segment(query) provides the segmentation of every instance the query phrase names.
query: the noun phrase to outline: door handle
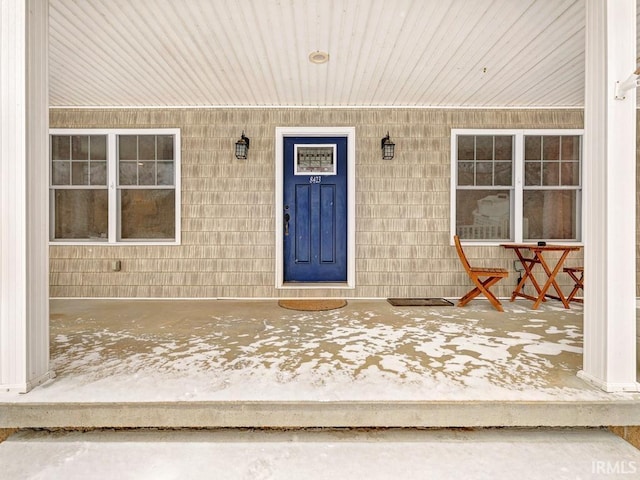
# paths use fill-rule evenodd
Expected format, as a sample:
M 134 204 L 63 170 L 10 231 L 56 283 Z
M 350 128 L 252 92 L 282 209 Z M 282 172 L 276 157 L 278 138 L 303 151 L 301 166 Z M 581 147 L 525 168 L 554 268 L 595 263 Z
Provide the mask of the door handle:
M 289 235 L 289 224 L 290 216 L 287 212 L 284 216 L 284 235 L 287 236 Z

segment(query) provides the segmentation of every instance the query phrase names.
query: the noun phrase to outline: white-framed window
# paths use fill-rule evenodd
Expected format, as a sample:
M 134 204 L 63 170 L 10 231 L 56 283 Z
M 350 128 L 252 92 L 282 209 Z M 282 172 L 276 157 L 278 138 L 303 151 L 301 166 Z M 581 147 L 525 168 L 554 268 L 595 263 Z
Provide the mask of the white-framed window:
M 548 241 L 581 242 L 582 164 L 582 130 L 503 130 L 481 129 L 451 129 L 451 231 L 458 234 L 462 240 L 483 243 Z
M 131 243 L 178 244 L 180 240 L 180 129 L 50 129 L 50 241 L 58 243 L 85 243 L 114 244 Z

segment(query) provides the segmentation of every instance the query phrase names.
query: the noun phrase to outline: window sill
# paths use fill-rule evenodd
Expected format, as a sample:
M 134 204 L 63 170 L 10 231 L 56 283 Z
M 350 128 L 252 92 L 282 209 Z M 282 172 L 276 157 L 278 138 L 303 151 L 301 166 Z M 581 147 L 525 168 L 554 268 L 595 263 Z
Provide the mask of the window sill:
M 49 241 L 49 246 L 89 246 L 93 247 L 98 246 L 109 246 L 113 247 L 132 246 L 178 246 L 182 244 L 178 241 L 155 241 L 143 240 L 141 241 L 114 242 L 78 241 Z
M 504 244 L 536 244 L 538 241 L 517 241 L 509 240 L 487 241 L 474 241 L 470 239 L 459 239 L 463 245 L 474 246 L 487 246 L 491 247 L 500 246 Z M 556 240 L 552 241 L 546 241 L 547 244 L 552 245 L 573 245 L 577 246 L 584 247 L 584 243 L 582 241 L 560 240 Z M 455 244 L 451 241 L 450 244 L 452 246 Z

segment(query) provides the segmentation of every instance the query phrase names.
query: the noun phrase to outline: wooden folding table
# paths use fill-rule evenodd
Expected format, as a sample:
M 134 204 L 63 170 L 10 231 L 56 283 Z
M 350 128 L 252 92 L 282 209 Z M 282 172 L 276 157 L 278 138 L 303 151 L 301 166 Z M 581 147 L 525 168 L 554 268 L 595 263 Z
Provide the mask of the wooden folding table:
M 511 301 L 514 301 L 516 297 L 523 297 L 534 301 L 532 308 L 537 309 L 546 297 L 554 298 L 560 300 L 563 304 L 565 308 L 570 308 L 569 302 L 562 292 L 556 280 L 557 273 L 562 270 L 562 266 L 570 252 L 580 250 L 580 246 L 574 245 L 546 244 L 548 245 L 507 243 L 500 245 L 507 249 L 512 249 L 515 253 L 522 265 L 524 270 L 522 277 L 512 294 Z M 533 274 L 533 270 L 536 264 L 540 264 L 547 277 L 546 281 L 542 287 Z M 560 252 L 560 256 L 556 262 L 552 267 L 543 255 L 548 252 Z M 522 290 L 528 279 L 533 286 L 538 294 L 536 296 L 525 294 Z M 550 295 L 548 292 L 553 285 L 557 295 Z M 529 251 L 534 256 L 525 256 Z

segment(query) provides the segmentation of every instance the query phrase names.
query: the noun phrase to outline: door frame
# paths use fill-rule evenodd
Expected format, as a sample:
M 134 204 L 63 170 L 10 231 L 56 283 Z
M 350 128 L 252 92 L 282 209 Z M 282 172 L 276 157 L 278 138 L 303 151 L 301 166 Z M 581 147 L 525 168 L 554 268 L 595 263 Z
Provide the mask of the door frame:
M 275 288 L 280 289 L 355 289 L 355 148 L 355 127 L 276 127 L 275 138 L 275 244 L 276 248 L 275 257 Z M 284 283 L 284 276 L 283 205 L 284 169 L 284 138 L 293 136 L 308 137 L 347 137 L 347 282 L 323 283 L 306 282 Z

